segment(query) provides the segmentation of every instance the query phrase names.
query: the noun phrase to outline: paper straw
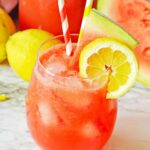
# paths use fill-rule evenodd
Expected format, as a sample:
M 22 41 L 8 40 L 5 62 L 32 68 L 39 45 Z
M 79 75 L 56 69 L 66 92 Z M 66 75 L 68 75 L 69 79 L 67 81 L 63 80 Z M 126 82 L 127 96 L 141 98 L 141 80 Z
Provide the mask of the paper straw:
M 93 0 L 87 0 L 85 6 L 83 17 L 80 30 L 78 41 L 76 49 L 72 58 L 73 59 L 71 59 L 69 64 L 70 68 L 73 68 L 74 66 L 78 66 L 78 63 L 81 50 L 80 45 L 81 41 L 81 37 L 82 37 L 86 21 L 88 17 L 91 10 L 93 4 Z
M 71 55 L 72 49 L 72 44 L 70 34 L 68 21 L 66 9 L 64 4 L 64 0 L 58 0 L 58 4 L 60 15 L 61 20 L 62 24 L 62 28 L 65 41 L 66 45 L 66 53 L 69 57 Z
M 78 44 L 79 44 L 82 36 L 85 24 L 91 9 L 93 4 L 93 0 L 86 0 L 86 3 L 83 16 L 82 22 L 81 26 L 78 40 Z

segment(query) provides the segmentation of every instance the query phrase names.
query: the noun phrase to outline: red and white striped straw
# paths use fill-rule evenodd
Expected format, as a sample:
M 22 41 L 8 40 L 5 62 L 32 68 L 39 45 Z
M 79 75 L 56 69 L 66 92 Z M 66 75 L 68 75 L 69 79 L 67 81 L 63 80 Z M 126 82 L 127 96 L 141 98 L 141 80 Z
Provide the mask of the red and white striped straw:
M 64 4 L 64 0 L 58 0 L 58 4 L 61 20 L 62 24 L 62 28 L 65 41 L 66 45 L 66 53 L 69 57 L 71 55 L 72 49 L 72 44 L 70 34 L 68 21 L 66 9 Z

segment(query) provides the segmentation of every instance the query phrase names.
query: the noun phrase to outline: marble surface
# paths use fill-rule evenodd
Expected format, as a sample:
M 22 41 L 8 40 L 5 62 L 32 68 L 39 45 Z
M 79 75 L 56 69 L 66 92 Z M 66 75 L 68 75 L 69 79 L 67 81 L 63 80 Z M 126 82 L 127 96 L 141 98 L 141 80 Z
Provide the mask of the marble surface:
M 27 89 L 28 84 L 23 81 L 17 77 L 7 64 L 2 64 L 0 67 L 0 93 L 4 93 L 8 95 L 9 99 L 8 101 L 2 102 L 0 104 L 0 150 L 39 150 L 39 149 L 32 139 L 29 132 L 26 124 L 25 109 L 25 97 Z M 103 150 L 150 150 L 150 89 L 146 89 L 139 85 L 134 87 L 131 91 L 119 100 L 119 110 L 116 125 L 112 136 Z

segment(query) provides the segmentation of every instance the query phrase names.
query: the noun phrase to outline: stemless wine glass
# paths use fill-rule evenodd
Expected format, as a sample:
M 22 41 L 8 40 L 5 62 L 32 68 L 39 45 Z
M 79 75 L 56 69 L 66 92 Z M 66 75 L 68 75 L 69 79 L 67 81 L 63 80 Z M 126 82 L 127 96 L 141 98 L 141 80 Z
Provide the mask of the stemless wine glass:
M 69 69 L 68 65 L 71 58 L 72 57 L 66 56 L 65 49 L 64 39 L 63 34 L 47 41 L 41 46 L 39 52 L 36 65 L 35 66 L 29 88 L 26 103 L 26 108 L 28 125 L 31 133 L 34 139 L 41 148 L 43 150 L 100 150 L 104 146 L 106 142 L 109 138 L 112 132 L 115 123 L 117 111 L 117 100 L 110 100 L 106 99 L 107 90 L 105 84 L 97 85 L 88 81 L 88 79 L 83 78 L 79 76 L 78 70 Z M 78 35 L 71 35 L 72 41 L 74 41 L 73 46 L 75 50 Z

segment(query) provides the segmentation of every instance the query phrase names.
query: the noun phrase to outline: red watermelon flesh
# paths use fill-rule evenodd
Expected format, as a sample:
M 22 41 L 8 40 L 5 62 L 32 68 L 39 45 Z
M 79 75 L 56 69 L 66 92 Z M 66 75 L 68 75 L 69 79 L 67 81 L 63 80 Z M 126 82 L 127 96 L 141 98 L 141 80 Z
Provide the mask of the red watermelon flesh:
M 139 44 L 135 50 L 138 58 L 139 60 L 139 68 L 138 81 L 145 85 L 150 86 L 150 2 L 146 0 L 112 0 L 110 5 L 110 3 L 109 0 L 103 0 L 99 0 L 98 5 L 99 5 L 98 9 L 114 20 L 131 34 L 139 41 Z

